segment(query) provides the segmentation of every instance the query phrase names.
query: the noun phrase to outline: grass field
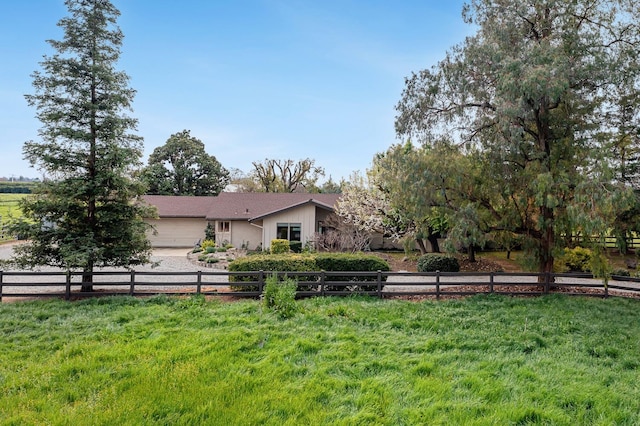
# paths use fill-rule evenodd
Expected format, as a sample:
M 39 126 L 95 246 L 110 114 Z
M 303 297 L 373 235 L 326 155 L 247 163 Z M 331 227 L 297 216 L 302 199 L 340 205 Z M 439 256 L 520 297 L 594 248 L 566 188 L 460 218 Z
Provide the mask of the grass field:
M 299 301 L 300 310 L 292 319 L 280 320 L 257 301 L 227 302 L 159 297 L 150 299 L 106 298 L 78 302 L 46 301 L 0 304 L 0 425 L 46 424 L 147 424 L 386 425 L 443 424 L 461 425 L 530 424 L 579 425 L 640 425 L 640 301 L 628 299 L 593 299 L 556 296 L 529 298 L 479 296 L 461 300 L 413 302 L 367 299 L 318 298 Z
M 22 212 L 18 204 L 20 199 L 26 196 L 28 194 L 14 194 L 0 193 L 0 242 L 12 240 L 13 236 L 3 231 L 3 225 L 12 218 L 17 218 L 22 217 Z
M 4 221 L 11 217 L 21 217 L 22 213 L 18 205 L 18 201 L 28 194 L 8 194 L 0 193 L 0 221 Z

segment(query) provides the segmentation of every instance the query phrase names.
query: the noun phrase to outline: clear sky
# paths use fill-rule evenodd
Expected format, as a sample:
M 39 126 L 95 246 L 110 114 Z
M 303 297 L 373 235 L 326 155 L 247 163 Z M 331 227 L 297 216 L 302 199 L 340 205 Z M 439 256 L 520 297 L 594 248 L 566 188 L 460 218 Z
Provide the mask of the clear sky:
M 136 90 L 133 116 L 139 119 L 138 134 L 144 138 L 145 149 L 144 164 L 155 147 L 163 145 L 171 134 L 187 129 L 205 144 L 208 153 L 216 156 L 224 167 L 250 171 L 252 160 L 313 158 L 335 181 L 370 167 L 373 157 L 397 141 L 394 130 L 395 106 L 401 95 L 405 78 L 415 71 L 432 66 L 472 31 L 461 19 L 462 0 L 111 0 L 122 14 L 118 22 L 125 36 L 119 68 L 130 76 L 130 86 Z M 0 0 L 0 176 L 40 177 L 40 173 L 21 158 L 23 142 L 36 139 L 40 124 L 34 117 L 36 111 L 25 103 L 24 94 L 33 93 L 30 74 L 38 68 L 43 55 L 52 53 L 46 39 L 62 39 L 57 23 L 67 13 L 63 0 Z

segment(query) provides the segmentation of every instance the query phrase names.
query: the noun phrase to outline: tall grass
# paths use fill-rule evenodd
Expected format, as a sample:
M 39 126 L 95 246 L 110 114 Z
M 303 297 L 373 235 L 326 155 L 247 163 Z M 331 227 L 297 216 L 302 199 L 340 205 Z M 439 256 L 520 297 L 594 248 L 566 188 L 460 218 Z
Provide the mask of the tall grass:
M 560 424 L 640 424 L 640 358 L 640 302 L 636 300 L 571 298 L 554 296 L 526 299 L 490 296 L 439 302 L 414 302 L 353 298 L 321 298 L 298 301 L 299 311 L 291 319 L 282 319 L 258 301 L 226 302 L 158 297 L 148 299 L 108 298 L 77 302 L 47 301 L 0 304 L 0 424 L 262 424 L 273 425 L 324 424 Z

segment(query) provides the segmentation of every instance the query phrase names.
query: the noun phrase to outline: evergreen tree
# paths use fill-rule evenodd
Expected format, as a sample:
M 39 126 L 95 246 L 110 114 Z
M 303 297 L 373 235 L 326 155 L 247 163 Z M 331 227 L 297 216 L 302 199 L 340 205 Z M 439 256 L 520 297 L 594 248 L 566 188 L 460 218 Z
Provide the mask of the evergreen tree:
M 128 85 L 128 75 L 115 69 L 120 53 L 123 35 L 116 23 L 119 12 L 108 0 L 65 0 L 70 15 L 60 20 L 58 24 L 64 31 L 63 40 L 48 40 L 55 53 L 41 61 L 42 70 L 33 74 L 34 94 L 25 96 L 29 105 L 35 107 L 42 126 L 39 131 L 41 141 L 24 143 L 23 154 L 33 166 L 37 167 L 47 176 L 33 197 L 26 199 L 22 205 L 27 220 L 13 224 L 13 231 L 28 239 L 28 244 L 16 246 L 12 264 L 24 268 L 46 265 L 83 271 L 83 291 L 92 291 L 92 273 L 94 268 L 103 266 L 126 267 L 147 263 L 152 252 L 146 233 L 148 226 L 142 219 L 154 213 L 140 201 L 145 187 L 132 178 L 142 155 L 142 138 L 134 134 L 138 121 L 128 115 L 135 92 Z

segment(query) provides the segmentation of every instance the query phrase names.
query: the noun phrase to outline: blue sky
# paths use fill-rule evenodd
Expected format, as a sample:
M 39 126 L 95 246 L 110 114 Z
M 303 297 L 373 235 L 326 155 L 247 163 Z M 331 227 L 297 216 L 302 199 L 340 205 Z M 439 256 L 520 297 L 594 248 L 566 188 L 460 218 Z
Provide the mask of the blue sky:
M 171 134 L 187 129 L 205 143 L 207 152 L 216 156 L 223 166 L 249 172 L 253 160 L 313 158 L 335 181 L 370 167 L 373 156 L 396 142 L 394 128 L 395 106 L 401 95 L 405 78 L 415 71 L 432 66 L 472 31 L 461 19 L 462 0 L 329 0 L 315 1 L 265 0 L 111 0 L 122 14 L 118 22 L 125 36 L 119 68 L 129 74 L 131 87 L 137 90 L 133 115 L 139 119 L 138 134 L 144 138 L 145 149 L 144 164 L 155 147 L 163 145 Z M 0 176 L 40 177 L 40 173 L 22 159 L 22 146 L 26 140 L 36 140 L 40 123 L 34 118 L 35 110 L 27 105 L 23 95 L 33 92 L 30 74 L 38 68 L 43 55 L 51 52 L 45 40 L 62 38 L 57 23 L 67 13 L 63 0 L 30 0 L 26 1 L 3 1 L 0 11 L 0 133 Z

